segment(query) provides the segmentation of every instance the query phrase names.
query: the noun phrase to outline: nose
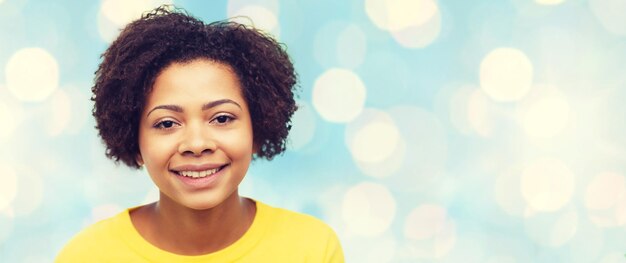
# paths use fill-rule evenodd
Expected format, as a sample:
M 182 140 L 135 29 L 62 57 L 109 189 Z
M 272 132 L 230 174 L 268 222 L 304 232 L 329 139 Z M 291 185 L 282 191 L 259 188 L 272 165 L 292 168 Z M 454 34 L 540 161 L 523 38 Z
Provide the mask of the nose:
M 197 125 L 188 125 L 185 129 L 183 136 L 178 148 L 179 154 L 184 155 L 199 156 L 206 153 L 210 153 L 214 152 L 216 148 L 216 144 L 212 137 L 208 128 L 203 126 L 201 123 Z

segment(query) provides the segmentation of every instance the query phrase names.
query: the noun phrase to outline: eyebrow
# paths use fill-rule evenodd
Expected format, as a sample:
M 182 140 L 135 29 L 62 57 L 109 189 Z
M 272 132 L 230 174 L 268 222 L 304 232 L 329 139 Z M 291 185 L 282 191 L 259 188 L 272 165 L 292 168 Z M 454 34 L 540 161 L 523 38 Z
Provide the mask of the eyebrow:
M 221 100 L 212 101 L 204 104 L 201 109 L 204 111 L 215 107 L 219 105 L 226 104 L 233 104 L 242 109 L 241 105 L 234 101 L 229 99 L 219 99 Z M 184 112 L 183 108 L 177 105 L 159 105 L 150 110 L 146 116 L 146 117 L 150 115 L 150 113 L 158 109 L 163 109 L 177 112 L 181 113 Z

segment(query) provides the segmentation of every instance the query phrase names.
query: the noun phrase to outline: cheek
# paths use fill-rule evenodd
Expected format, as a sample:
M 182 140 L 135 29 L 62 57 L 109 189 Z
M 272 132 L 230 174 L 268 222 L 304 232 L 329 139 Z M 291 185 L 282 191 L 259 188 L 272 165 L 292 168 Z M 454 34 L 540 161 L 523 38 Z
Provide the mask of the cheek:
M 165 165 L 168 161 L 169 158 L 176 149 L 175 144 L 171 138 L 167 138 L 154 136 L 140 136 L 139 142 L 140 150 L 141 155 L 145 164 L 148 169 Z

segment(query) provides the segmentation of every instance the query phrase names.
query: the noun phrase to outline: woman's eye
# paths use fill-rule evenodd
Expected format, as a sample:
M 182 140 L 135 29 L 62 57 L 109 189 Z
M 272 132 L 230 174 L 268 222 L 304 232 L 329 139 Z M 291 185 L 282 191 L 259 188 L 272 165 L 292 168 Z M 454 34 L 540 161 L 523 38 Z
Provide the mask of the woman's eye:
M 217 116 L 214 120 L 217 124 L 225 124 L 231 121 L 232 121 L 233 117 L 226 115 L 219 115 L 221 116 Z
M 160 129 L 168 129 L 172 128 L 175 124 L 175 122 L 170 120 L 166 120 L 164 121 L 159 122 L 153 127 Z

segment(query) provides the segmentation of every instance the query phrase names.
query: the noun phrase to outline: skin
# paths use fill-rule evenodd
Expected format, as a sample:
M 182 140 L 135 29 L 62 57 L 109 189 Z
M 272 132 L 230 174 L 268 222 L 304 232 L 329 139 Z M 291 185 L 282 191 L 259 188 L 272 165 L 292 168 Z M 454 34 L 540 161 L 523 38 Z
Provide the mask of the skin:
M 137 158 L 138 164 L 144 164 L 151 178 L 161 192 L 159 201 L 131 211 L 131 219 L 136 229 L 147 241 L 164 250 L 181 255 L 197 255 L 211 253 L 226 247 L 238 240 L 249 228 L 256 212 L 253 201 L 240 197 L 237 190 L 247 171 L 254 151 L 252 126 L 248 106 L 242 94 L 239 80 L 229 66 L 204 59 L 197 59 L 186 63 L 175 63 L 165 68 L 156 78 L 152 90 L 147 96 L 147 101 L 140 120 L 139 137 L 140 154 Z M 199 187 L 186 184 L 181 178 L 179 171 L 192 169 L 205 170 L 215 167 L 222 167 L 211 184 Z

